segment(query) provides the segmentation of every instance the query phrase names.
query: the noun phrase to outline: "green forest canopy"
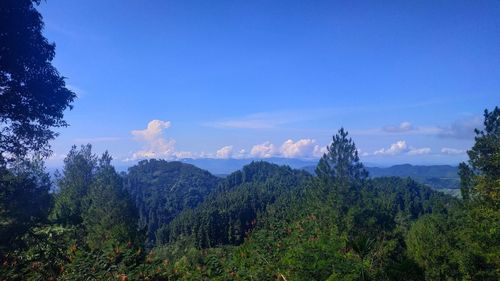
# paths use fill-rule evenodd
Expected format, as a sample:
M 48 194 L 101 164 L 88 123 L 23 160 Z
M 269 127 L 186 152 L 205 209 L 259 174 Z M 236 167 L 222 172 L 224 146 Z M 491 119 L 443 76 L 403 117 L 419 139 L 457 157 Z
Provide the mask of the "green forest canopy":
M 2 221 L 1 275 L 10 280 L 164 280 L 402 280 L 497 280 L 499 276 L 499 182 L 498 171 L 500 108 L 485 112 L 485 130 L 476 132 L 476 143 L 469 152 L 470 162 L 460 164 L 462 199 L 452 197 L 407 178 L 390 177 L 370 178 L 356 154 L 355 144 L 342 129 L 333 139 L 329 149 L 318 165 L 322 176 L 314 176 L 304 171 L 260 161 L 252 163 L 224 178 L 218 178 L 189 164 L 159 160 L 145 160 L 119 175 L 110 164 L 111 157 L 106 153 L 101 156 L 94 155 L 90 146 L 74 147 L 67 156 L 64 168 L 57 180 L 59 191 L 54 194 L 47 193 L 50 183 L 41 163 L 25 161 L 17 164 L 3 174 L 2 185 L 7 188 L 1 193 Z

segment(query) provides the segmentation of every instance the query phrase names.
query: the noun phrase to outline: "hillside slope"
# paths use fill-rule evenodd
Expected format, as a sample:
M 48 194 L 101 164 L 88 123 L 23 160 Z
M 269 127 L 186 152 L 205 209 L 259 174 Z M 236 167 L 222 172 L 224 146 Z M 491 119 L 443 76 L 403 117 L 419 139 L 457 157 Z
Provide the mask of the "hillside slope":
M 152 160 L 143 160 L 133 167 L 129 168 L 128 173 L 124 175 L 124 187 L 129 193 L 139 212 L 139 226 L 146 229 L 147 239 L 151 242 L 155 240 L 155 232 L 161 226 L 167 224 L 179 213 L 184 209 L 196 207 L 209 193 L 215 189 L 220 180 L 208 172 L 192 165 L 179 162 L 168 162 L 164 160 Z
M 212 193 L 199 205 L 193 209 L 186 209 L 181 213 L 169 224 L 158 230 L 158 242 L 162 244 L 171 243 L 186 237 L 196 242 L 197 247 L 205 248 L 223 244 L 238 244 L 242 242 L 248 232 L 252 230 L 255 225 L 257 216 L 263 212 L 281 196 L 294 190 L 301 186 L 312 177 L 302 170 L 294 170 L 286 166 L 280 166 L 261 161 L 244 166 L 240 171 L 233 173 L 222 181 L 217 191 Z

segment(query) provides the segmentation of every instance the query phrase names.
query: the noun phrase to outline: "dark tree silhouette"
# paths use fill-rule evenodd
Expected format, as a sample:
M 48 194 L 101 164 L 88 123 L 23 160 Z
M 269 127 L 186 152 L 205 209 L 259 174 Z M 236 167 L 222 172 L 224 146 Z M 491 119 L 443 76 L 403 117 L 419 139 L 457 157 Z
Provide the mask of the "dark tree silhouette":
M 331 179 L 343 182 L 347 182 L 355 180 L 362 180 L 367 178 L 368 174 L 363 165 L 359 160 L 358 152 L 354 143 L 351 138 L 348 138 L 348 132 L 341 128 L 333 138 L 332 143 L 327 147 L 328 152 L 324 154 L 320 160 L 316 169 L 316 173 L 320 178 L 327 179 Z
M 40 0 L 1 0 L 0 5 L 0 165 L 4 165 L 7 161 L 24 156 L 30 152 L 38 152 L 45 157 L 51 152 L 47 142 L 58 135 L 51 128 L 68 126 L 63 119 L 63 111 L 68 108 L 77 95 L 66 87 L 64 78 L 51 63 L 55 54 L 55 44 L 51 43 L 41 34 L 44 26 L 41 15 L 34 7 L 40 4 Z

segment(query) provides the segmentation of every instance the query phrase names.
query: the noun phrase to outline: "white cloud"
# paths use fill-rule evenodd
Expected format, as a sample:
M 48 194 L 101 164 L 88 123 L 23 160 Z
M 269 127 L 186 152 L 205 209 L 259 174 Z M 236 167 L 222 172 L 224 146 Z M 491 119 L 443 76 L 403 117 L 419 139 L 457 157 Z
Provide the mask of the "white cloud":
M 149 122 L 146 129 L 142 130 L 135 130 L 131 131 L 131 134 L 135 136 L 138 140 L 144 140 L 148 141 L 158 139 L 158 138 L 162 138 L 163 131 L 166 129 L 171 127 L 171 122 L 169 121 L 163 121 L 155 119 Z
M 313 156 L 316 157 L 322 157 L 326 152 L 327 154 L 328 150 L 326 146 L 323 146 L 315 145 L 313 152 Z
M 239 159 L 243 158 L 247 158 L 248 156 L 247 151 L 244 149 L 240 149 L 237 154 L 234 155 L 233 153 L 233 157 Z
M 267 158 L 276 156 L 288 158 L 303 158 L 320 157 L 327 152 L 327 148 L 317 145 L 315 139 L 300 139 L 294 142 L 292 139 L 288 139 L 279 147 L 277 147 L 273 144 L 268 141 L 261 144 L 255 145 L 252 148 L 249 155 L 247 155 L 245 150 L 241 150 L 237 156 L 240 158 L 251 156 L 249 157 Z
M 480 116 L 474 116 L 476 117 L 471 117 L 458 120 L 454 122 L 449 126 L 445 127 L 441 127 L 439 133 L 438 131 L 438 136 L 444 138 L 468 139 L 473 139 L 475 135 L 474 130 L 475 128 L 482 129 L 483 127 L 482 120 Z
M 368 152 L 367 152 L 364 152 L 360 153 L 360 156 L 364 156 L 363 157 L 367 156 L 371 156 L 373 154 Z
M 279 152 L 273 144 L 268 141 L 267 141 L 262 144 L 256 145 L 255 144 L 252 148 L 250 154 L 255 157 L 264 158 L 269 158 L 275 156 Z
M 455 155 L 464 154 L 467 152 L 464 150 L 444 147 L 444 148 L 441 149 L 441 153 L 447 155 Z
M 402 122 L 400 125 L 396 126 L 387 126 L 382 129 L 386 132 L 395 133 L 397 133 L 408 132 L 416 129 L 410 122 L 404 121 L 406 122 Z
M 431 152 L 431 148 L 426 147 L 424 148 L 410 148 L 410 150 L 408 152 L 409 155 L 423 155 L 430 154 Z
M 395 143 L 391 144 L 389 148 L 384 148 L 377 150 L 372 153 L 363 152 L 361 156 L 380 155 L 392 156 L 404 154 L 411 155 L 424 155 L 429 154 L 433 151 L 428 147 L 418 148 L 411 146 L 409 146 L 405 140 L 400 140 Z
M 398 155 L 400 154 L 408 151 L 408 146 L 406 142 L 407 141 L 401 140 L 393 144 L 387 149 L 383 148 L 374 152 L 373 154 L 376 155 Z
M 190 158 L 195 158 L 198 156 L 195 153 L 187 151 L 175 151 L 174 154 L 175 158 L 181 159 Z
M 289 139 L 282 144 L 280 151 L 282 156 L 289 158 L 304 157 L 309 157 L 313 155 L 316 141 L 312 139 L 301 139 L 296 142 L 292 141 L 294 140 Z
M 233 146 L 225 146 L 218 150 L 217 149 L 216 156 L 217 158 L 221 158 L 225 159 L 230 158 L 233 154 Z
M 176 157 L 175 146 L 176 141 L 172 139 L 167 140 L 162 138 L 148 141 L 145 149 L 137 151 L 133 155 L 133 159 L 146 158 L 172 158 Z
M 212 153 L 208 153 L 204 151 L 203 150 L 200 154 L 199 152 L 199 158 L 213 158 L 214 156 L 214 154 Z
M 169 121 L 153 120 L 148 123 L 146 130 L 136 130 L 130 131 L 137 141 L 146 143 L 143 149 L 133 153 L 132 158 L 133 160 L 143 158 L 175 158 L 182 156 L 189 155 L 189 152 L 177 152 L 175 149 L 176 140 L 172 139 L 167 139 L 163 136 L 164 130 L 170 127 L 171 123 Z

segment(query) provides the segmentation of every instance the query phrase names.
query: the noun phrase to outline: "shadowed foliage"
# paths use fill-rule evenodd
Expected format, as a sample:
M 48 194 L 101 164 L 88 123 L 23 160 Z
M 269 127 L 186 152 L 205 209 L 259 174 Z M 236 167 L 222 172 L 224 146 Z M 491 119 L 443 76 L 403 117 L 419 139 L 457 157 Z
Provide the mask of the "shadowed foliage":
M 47 156 L 50 152 L 48 142 L 58 134 L 51 128 L 67 126 L 63 116 L 64 109 L 71 108 L 71 103 L 77 95 L 66 87 L 64 79 L 51 63 L 55 55 L 55 45 L 47 40 L 42 33 L 44 25 L 40 14 L 34 7 L 41 2 L 38 0 L 6 0 L 0 2 L 0 155 L 0 164 L 31 152 L 36 152 Z

